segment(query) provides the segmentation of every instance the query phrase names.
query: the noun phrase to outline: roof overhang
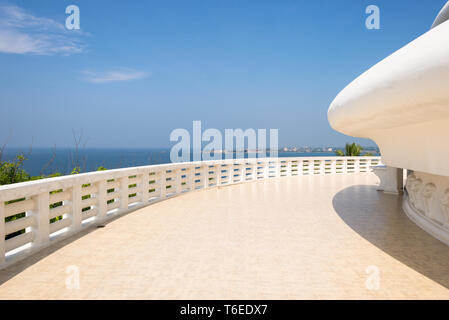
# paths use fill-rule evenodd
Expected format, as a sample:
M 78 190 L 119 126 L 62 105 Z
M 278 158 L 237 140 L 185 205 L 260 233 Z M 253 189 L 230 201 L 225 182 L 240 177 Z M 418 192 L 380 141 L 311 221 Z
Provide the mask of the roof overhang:
M 384 163 L 391 166 L 449 176 L 449 22 L 445 21 L 375 65 L 357 78 L 339 93 L 329 107 L 328 118 L 332 128 L 345 134 L 374 140 L 380 147 Z M 447 16 L 448 10 L 443 9 L 440 17 Z

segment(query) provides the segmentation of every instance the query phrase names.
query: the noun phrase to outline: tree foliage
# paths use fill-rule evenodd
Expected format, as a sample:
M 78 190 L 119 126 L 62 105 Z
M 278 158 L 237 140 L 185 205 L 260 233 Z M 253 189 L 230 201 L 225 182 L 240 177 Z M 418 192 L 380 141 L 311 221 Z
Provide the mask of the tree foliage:
M 23 169 L 23 164 L 26 158 L 23 154 L 18 154 L 13 160 L 5 161 L 0 161 L 0 185 L 16 183 L 30 180 L 30 175 Z
M 336 150 L 335 153 L 338 156 L 346 156 L 351 157 L 358 156 L 362 156 L 362 155 L 363 147 L 358 144 L 354 143 L 351 144 L 347 143 L 344 150 Z M 373 154 L 369 152 L 364 154 L 363 155 L 364 156 L 373 156 Z

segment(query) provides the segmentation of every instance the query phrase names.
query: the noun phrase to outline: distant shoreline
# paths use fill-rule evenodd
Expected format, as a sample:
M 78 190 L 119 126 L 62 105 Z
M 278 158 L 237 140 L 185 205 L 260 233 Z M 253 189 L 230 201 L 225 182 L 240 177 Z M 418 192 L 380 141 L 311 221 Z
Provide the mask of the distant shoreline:
M 157 164 L 170 163 L 170 149 L 166 148 L 89 148 L 79 149 L 77 153 L 73 148 L 49 148 L 37 147 L 32 149 L 28 148 L 12 147 L 8 147 L 4 149 L 3 160 L 12 160 L 19 153 L 23 153 L 28 158 L 24 163 L 24 168 L 30 175 L 35 176 L 43 174 L 47 175 L 54 173 L 69 174 L 75 166 L 80 166 L 82 172 L 95 171 L 99 166 L 111 169 Z M 278 157 L 309 157 L 336 156 L 334 152 L 310 152 L 278 151 Z M 258 153 L 255 152 L 244 152 L 245 156 Z M 223 158 L 230 153 L 222 153 Z M 238 154 L 234 150 L 233 155 Z

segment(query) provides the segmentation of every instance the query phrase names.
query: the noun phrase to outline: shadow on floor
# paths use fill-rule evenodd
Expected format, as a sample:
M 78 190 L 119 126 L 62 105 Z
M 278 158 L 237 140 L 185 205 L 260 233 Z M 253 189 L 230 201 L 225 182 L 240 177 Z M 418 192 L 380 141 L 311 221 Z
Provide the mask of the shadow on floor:
M 344 222 L 362 237 L 389 255 L 411 268 L 445 287 L 449 289 L 449 247 L 428 234 L 411 221 L 402 210 L 402 196 L 384 194 L 376 190 L 376 186 L 360 185 L 344 189 L 337 193 L 333 199 L 333 207 Z

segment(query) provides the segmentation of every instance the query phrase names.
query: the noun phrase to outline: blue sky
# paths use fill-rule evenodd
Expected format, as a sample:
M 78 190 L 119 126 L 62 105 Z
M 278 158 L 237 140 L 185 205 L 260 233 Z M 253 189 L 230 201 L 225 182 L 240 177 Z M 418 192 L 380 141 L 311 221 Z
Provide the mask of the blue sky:
M 10 136 L 9 146 L 52 146 L 65 147 L 74 145 L 72 131 L 83 135 L 89 147 L 169 147 L 169 133 L 176 128 L 191 129 L 193 120 L 201 120 L 204 128 L 279 128 L 279 145 L 313 146 L 342 145 L 346 142 L 359 141 L 366 145 L 373 144 L 368 141 L 347 137 L 333 131 L 327 121 L 327 108 L 337 93 L 354 78 L 377 62 L 428 30 L 446 0 L 418 1 L 391 0 L 251 1 L 218 0 L 198 1 L 159 1 L 51 0 L 27 1 L 0 1 L 0 106 L 1 110 L 0 143 Z M 81 31 L 65 31 L 66 7 L 73 3 L 80 8 Z M 372 4 L 379 6 L 381 15 L 381 30 L 366 30 L 365 25 L 365 8 Z

